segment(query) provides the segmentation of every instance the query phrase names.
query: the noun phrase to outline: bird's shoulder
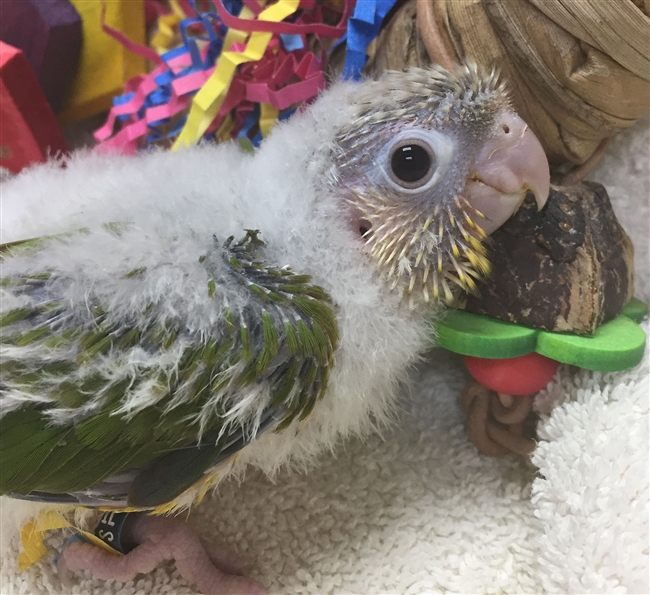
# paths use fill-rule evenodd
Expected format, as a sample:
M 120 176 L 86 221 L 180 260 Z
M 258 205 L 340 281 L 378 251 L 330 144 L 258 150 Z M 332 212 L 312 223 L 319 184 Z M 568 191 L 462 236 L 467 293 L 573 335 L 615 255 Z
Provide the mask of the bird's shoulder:
M 305 418 L 325 391 L 338 336 L 334 306 L 325 290 L 286 267 L 274 267 L 257 258 L 263 245 L 256 231 L 248 231 L 242 240 L 214 241 L 214 247 L 196 256 L 197 266 L 204 271 L 203 282 L 192 290 L 201 294 L 202 319 L 198 321 L 167 295 L 149 291 L 157 273 L 142 267 L 122 271 L 121 281 L 131 285 L 135 309 L 110 302 L 110 288 L 85 287 L 83 303 L 79 303 L 60 269 L 28 266 L 49 243 L 39 241 L 4 247 L 4 261 L 23 258 L 22 271 L 16 262 L 1 282 L 3 295 L 9 304 L 0 315 L 2 362 L 0 366 L 0 411 L 3 428 L 0 442 L 1 492 L 18 494 L 49 493 L 69 494 L 85 491 L 127 471 L 137 471 L 126 483 L 133 503 L 156 506 L 199 478 L 225 454 L 242 447 L 261 429 L 273 424 L 280 429 L 297 418 Z M 197 298 L 186 296 L 196 309 Z M 124 499 L 125 493 L 105 496 Z

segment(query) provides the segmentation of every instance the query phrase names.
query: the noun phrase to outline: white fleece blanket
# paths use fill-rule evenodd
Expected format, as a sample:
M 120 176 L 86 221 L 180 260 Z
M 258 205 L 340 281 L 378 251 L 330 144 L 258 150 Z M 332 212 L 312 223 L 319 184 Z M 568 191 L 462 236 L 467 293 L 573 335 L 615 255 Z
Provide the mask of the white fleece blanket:
M 494 460 L 480 455 L 466 438 L 457 396 L 467 379 L 459 357 L 433 349 L 427 362 L 413 373 L 411 391 L 403 396 L 400 424 L 365 442 L 353 441 L 322 457 L 318 466 L 305 474 L 282 473 L 274 483 L 251 472 L 242 483 L 228 482 L 196 509 L 188 519 L 205 537 L 235 549 L 250 566 L 250 573 L 275 593 L 297 594 L 352 593 L 650 593 L 648 574 L 648 356 L 636 370 L 608 375 L 563 368 L 555 382 L 538 397 L 540 443 L 530 463 L 513 456 Z M 606 184 L 619 218 L 636 244 L 637 297 L 649 300 L 649 132 L 647 121 L 616 140 L 593 178 Z M 50 554 L 23 574 L 16 570 L 14 552 L 2 559 L 1 594 L 195 594 L 169 565 L 130 583 L 102 582 L 80 575 L 72 586 L 62 585 L 53 565 L 54 548 L 64 542 L 60 535 L 50 538 Z

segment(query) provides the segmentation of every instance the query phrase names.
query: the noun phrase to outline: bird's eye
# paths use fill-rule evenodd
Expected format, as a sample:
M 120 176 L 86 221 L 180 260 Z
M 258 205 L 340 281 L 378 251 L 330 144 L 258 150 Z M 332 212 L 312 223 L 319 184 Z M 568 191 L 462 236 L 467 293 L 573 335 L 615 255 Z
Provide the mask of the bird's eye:
M 390 152 L 388 172 L 393 182 L 407 189 L 416 189 L 428 183 L 435 170 L 435 154 L 429 145 L 420 139 L 405 139 L 394 146 Z

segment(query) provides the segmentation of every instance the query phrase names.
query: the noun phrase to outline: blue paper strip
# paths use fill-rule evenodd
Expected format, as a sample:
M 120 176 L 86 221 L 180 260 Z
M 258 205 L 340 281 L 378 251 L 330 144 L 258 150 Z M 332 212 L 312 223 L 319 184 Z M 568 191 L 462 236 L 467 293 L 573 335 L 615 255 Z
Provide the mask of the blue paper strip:
M 301 36 L 296 34 L 280 34 L 279 36 L 284 47 L 286 51 L 300 50 L 304 48 L 304 44 Z
M 354 14 L 349 20 L 346 35 L 347 43 L 346 56 L 341 77 L 345 79 L 359 80 L 367 59 L 366 49 L 377 35 L 384 19 L 395 4 L 397 0 L 358 0 L 355 6 Z

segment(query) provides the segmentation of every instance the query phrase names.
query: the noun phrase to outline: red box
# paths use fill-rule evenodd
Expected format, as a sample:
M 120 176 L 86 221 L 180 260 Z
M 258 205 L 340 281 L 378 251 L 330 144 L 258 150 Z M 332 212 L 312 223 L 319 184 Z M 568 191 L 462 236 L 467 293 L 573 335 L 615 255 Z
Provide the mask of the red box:
M 64 138 L 53 112 L 39 84 L 35 74 L 23 52 L 0 41 L 0 166 L 6 168 L 15 173 L 32 163 L 45 161 L 48 156 L 57 154 L 66 150 Z

